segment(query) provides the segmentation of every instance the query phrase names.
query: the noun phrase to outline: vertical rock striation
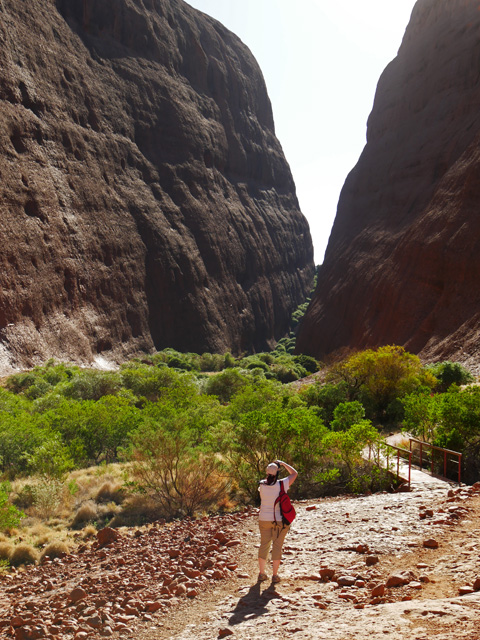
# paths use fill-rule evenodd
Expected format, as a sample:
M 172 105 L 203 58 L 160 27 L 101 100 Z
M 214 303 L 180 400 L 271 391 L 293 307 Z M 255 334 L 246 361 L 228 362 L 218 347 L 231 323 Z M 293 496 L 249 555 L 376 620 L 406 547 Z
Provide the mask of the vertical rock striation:
M 319 278 L 319 284 L 301 329 L 297 344 L 299 350 L 320 357 L 347 349 L 374 347 L 386 344 L 399 344 L 427 359 L 452 358 L 465 362 L 480 362 L 480 300 L 480 219 L 479 215 L 480 187 L 480 3 L 472 0 L 418 0 L 397 56 L 387 67 L 379 80 L 373 109 L 368 121 L 367 143 L 357 165 L 348 176 L 340 196 L 336 218 Z
M 178 0 L 2 0 L 0 7 L 0 357 L 25 366 L 53 355 L 87 362 L 103 351 L 119 358 L 135 351 L 170 346 L 183 350 L 247 351 L 267 348 L 285 333 L 292 310 L 304 299 L 313 278 L 313 253 L 308 224 L 299 210 L 292 176 L 275 133 L 271 107 L 261 73 L 248 48 L 221 24 Z

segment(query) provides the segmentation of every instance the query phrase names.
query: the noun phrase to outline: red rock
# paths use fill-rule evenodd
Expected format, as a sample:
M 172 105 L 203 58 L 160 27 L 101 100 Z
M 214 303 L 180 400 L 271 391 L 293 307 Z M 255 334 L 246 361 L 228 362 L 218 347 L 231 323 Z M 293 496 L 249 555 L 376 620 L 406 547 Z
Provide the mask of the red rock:
M 126 354 L 169 345 L 184 351 L 234 352 L 263 350 L 287 333 L 292 312 L 308 293 L 314 274 L 313 251 L 308 224 L 299 209 L 293 178 L 276 135 L 272 112 L 261 70 L 247 47 L 229 31 L 189 5 L 170 0 L 155 0 L 155 11 L 146 3 L 127 0 L 22 2 L 3 0 L 11 39 L 4 42 L 1 69 L 2 123 L 0 174 L 7 211 L 3 217 L 0 241 L 0 311 L 3 346 L 26 368 L 53 355 L 83 362 L 103 351 Z M 132 70 L 127 74 L 122 61 L 128 59 Z
M 384 595 L 385 591 L 385 584 L 382 583 L 377 585 L 372 589 L 371 594 L 372 597 L 381 597 Z
M 423 547 L 427 548 L 436 549 L 439 547 L 439 542 L 434 539 L 428 539 L 424 541 L 423 542 Z
M 223 638 L 228 636 L 233 635 L 234 632 L 231 629 L 227 628 L 221 628 L 223 629 L 219 629 L 218 636 L 219 638 Z
M 228 539 L 224 532 L 222 531 L 218 531 L 214 536 L 214 538 L 216 541 L 217 539 L 220 544 L 224 544 L 226 543 Z
M 211 553 L 213 551 L 220 551 L 220 546 L 219 548 L 218 544 L 209 544 L 208 547 L 204 548 L 207 553 Z
M 20 616 L 14 616 L 13 618 L 12 616 L 10 623 L 13 628 L 15 628 L 23 626 L 26 622 L 24 618 Z
M 197 577 L 201 575 L 201 573 L 199 570 L 190 568 L 189 567 L 185 567 L 184 566 L 183 571 L 185 574 L 187 576 L 192 579 Z
M 466 585 L 459 588 L 459 595 L 466 595 L 470 594 L 474 592 L 474 589 L 470 586 Z
M 68 597 L 68 599 L 75 603 L 87 597 L 87 593 L 84 589 L 80 587 L 75 587 L 70 593 Z
M 335 574 L 335 570 L 330 568 L 321 568 L 319 572 L 321 580 L 325 581 L 334 579 Z
M 476 579 L 473 585 L 473 588 L 475 592 L 480 591 L 480 577 Z
M 306 511 L 310 511 L 318 509 L 316 505 L 310 505 L 306 507 Z
M 386 587 L 388 588 L 402 586 L 408 584 L 409 580 L 409 579 L 404 576 L 400 574 L 393 574 L 388 577 L 388 578 L 386 582 Z
M 340 576 L 335 579 L 338 585 L 343 586 L 353 586 L 355 583 L 356 579 L 354 576 L 345 575 L 341 576 Z
M 233 547 L 241 544 L 241 541 L 237 539 L 236 539 L 226 542 L 225 545 L 227 547 Z
M 197 589 L 189 589 L 191 590 L 187 591 L 187 597 L 192 598 L 194 598 L 198 596 L 198 592 Z
M 146 610 L 151 613 L 153 613 L 157 611 L 162 608 L 162 604 L 160 602 L 156 601 L 154 602 L 152 602 L 146 603 Z
M 114 529 L 109 527 L 105 527 L 97 532 L 97 539 L 100 547 L 105 546 L 121 538 L 121 534 Z
M 86 619 L 85 622 L 91 627 L 97 629 L 101 628 L 103 624 L 101 617 L 99 615 L 95 615 Z
M 187 590 L 187 588 L 182 583 L 175 588 L 174 592 L 177 597 L 181 596 L 186 594 Z
M 171 548 L 166 550 L 170 558 L 172 558 L 172 559 L 180 556 L 181 554 L 181 553 L 180 549 L 175 548 Z
M 214 570 L 212 575 L 213 579 L 217 580 L 222 579 L 225 577 L 222 571 L 218 570 Z
M 380 561 L 379 560 L 378 556 L 374 555 L 370 555 L 365 558 L 366 567 L 367 566 L 372 566 L 378 563 Z

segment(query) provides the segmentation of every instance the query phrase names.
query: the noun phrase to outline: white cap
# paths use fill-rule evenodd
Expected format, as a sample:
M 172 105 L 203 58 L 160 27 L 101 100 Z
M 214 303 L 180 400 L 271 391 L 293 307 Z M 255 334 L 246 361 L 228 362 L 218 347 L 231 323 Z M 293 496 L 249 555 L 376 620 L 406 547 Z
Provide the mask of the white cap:
M 270 463 L 267 467 L 267 475 L 276 475 L 279 469 L 279 468 L 276 463 Z

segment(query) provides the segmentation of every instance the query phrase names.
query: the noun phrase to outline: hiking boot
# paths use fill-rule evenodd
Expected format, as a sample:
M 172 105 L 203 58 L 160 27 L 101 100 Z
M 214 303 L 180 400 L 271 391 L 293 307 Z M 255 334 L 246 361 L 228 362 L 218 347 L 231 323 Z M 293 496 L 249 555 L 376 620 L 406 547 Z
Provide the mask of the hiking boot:
M 267 580 L 268 577 L 267 574 L 263 573 L 259 573 L 257 582 L 262 582 L 266 580 Z
M 280 576 L 276 574 L 272 576 L 272 582 L 275 583 L 279 583 L 281 580 Z

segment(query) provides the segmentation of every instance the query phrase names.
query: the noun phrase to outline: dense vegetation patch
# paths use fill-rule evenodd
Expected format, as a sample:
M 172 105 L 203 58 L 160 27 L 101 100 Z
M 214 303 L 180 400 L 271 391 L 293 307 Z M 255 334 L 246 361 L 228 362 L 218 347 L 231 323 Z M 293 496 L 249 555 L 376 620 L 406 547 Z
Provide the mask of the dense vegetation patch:
M 12 375 L 0 390 L 0 471 L 4 481 L 0 486 L 0 530 L 16 528 L 23 516 L 46 520 L 58 519 L 76 529 L 107 524 L 133 524 L 159 517 L 171 518 L 228 508 L 258 500 L 257 484 L 270 460 L 278 458 L 287 460 L 300 471 L 297 483 L 292 487 L 293 497 L 311 497 L 350 492 L 367 492 L 389 487 L 389 476 L 362 459 L 362 450 L 380 441 L 382 429 L 402 426 L 419 436 L 445 446 L 463 448 L 469 467 L 477 470 L 480 456 L 480 392 L 476 386 L 462 390 L 457 384 L 471 381 L 471 376 L 460 364 L 444 363 L 424 368 L 417 357 L 394 345 L 356 353 L 327 369 L 312 358 L 277 351 L 235 358 L 229 354 L 185 354 L 169 349 L 129 361 L 115 371 L 90 370 L 52 361 L 31 371 Z M 312 384 L 295 382 L 321 370 Z

